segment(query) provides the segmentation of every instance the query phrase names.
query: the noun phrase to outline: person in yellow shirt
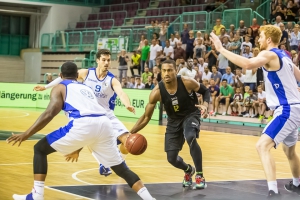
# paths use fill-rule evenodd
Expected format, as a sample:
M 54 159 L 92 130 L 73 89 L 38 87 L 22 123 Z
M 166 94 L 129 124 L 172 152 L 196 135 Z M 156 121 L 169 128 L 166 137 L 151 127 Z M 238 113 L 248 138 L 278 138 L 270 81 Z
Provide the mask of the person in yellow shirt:
M 136 52 L 138 51 L 134 51 L 132 57 L 131 56 L 131 61 L 132 65 L 130 67 L 131 72 L 132 76 L 136 76 L 134 74 L 134 70 L 132 69 L 138 69 L 138 74 L 141 75 L 141 68 L 140 63 L 141 59 L 141 55 Z
M 219 36 L 221 33 L 221 29 L 224 28 L 225 28 L 225 26 L 221 24 L 221 19 L 217 19 L 216 21 L 216 25 L 213 27 L 213 31 L 214 30 L 216 35 Z

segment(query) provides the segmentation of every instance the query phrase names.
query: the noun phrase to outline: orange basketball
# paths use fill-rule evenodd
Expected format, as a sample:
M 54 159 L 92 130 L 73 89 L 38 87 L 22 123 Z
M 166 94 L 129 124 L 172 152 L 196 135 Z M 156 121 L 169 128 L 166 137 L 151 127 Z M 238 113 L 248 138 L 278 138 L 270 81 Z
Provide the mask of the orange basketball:
M 131 135 L 127 138 L 125 146 L 129 153 L 130 153 L 134 155 L 139 155 L 143 153 L 144 153 L 147 148 L 147 142 L 146 138 L 142 135 L 138 133 L 134 133 L 136 134 L 129 134 Z

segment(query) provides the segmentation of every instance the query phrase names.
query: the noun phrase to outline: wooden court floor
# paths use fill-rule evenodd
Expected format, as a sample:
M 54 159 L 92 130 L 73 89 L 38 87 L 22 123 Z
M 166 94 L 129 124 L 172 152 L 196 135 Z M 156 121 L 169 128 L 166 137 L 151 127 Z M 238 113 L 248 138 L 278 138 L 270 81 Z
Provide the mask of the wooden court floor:
M 265 179 L 264 173 L 261 166 L 259 158 L 255 149 L 255 144 L 259 137 L 254 136 L 213 132 L 202 130 L 200 134 L 199 142 L 203 152 L 203 156 L 204 174 L 207 181 Z M 150 124 L 141 131 L 146 137 L 148 141 L 148 148 L 144 154 L 139 156 L 127 155 L 126 162 L 129 167 L 140 176 L 144 183 L 152 183 L 181 182 L 183 178 L 183 172 L 173 167 L 167 162 L 164 150 L 164 135 L 165 127 L 153 124 Z M 33 184 L 33 171 L 32 167 L 33 151 L 33 146 L 38 140 L 25 141 L 20 147 L 12 147 L 3 140 L 0 143 L 0 200 L 11 199 L 13 193 L 26 194 L 30 192 Z M 61 154 L 57 153 L 48 156 L 48 174 L 45 186 L 51 186 L 78 185 L 103 184 L 117 184 L 125 182 L 113 174 L 108 177 L 103 177 L 98 174 L 98 165 L 88 150 L 85 147 L 81 152 L 78 163 L 70 163 L 66 162 Z M 0 130 L 21 132 L 26 130 L 37 118 L 43 110 L 0 108 Z M 289 166 L 280 146 L 277 150 L 271 150 L 276 160 L 277 172 L 277 178 L 291 178 Z M 72 194 L 66 193 L 48 188 L 45 188 L 45 200 L 76 199 L 87 199 Z M 39 132 L 41 134 L 46 134 L 67 123 L 67 119 L 63 114 L 59 114 L 49 125 Z M 179 153 L 187 163 L 193 163 L 189 153 L 188 147 L 185 143 L 183 150 Z M 123 122 L 129 130 L 134 124 L 134 122 Z M 300 153 L 300 144 L 296 149 Z

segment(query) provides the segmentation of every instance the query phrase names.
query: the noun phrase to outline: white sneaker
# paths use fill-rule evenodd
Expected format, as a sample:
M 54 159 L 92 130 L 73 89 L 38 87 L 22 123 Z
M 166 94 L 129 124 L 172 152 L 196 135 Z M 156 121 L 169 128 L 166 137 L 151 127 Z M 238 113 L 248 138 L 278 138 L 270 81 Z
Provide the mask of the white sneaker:
M 248 112 L 247 114 L 243 115 L 243 117 L 249 117 L 250 116 Z
M 29 199 L 38 200 L 44 200 L 44 196 L 40 195 L 36 193 L 29 193 L 31 194 L 23 195 L 19 195 L 15 194 L 12 196 L 14 200 L 25 200 Z
M 224 112 L 223 111 L 222 116 L 226 116 L 226 112 Z

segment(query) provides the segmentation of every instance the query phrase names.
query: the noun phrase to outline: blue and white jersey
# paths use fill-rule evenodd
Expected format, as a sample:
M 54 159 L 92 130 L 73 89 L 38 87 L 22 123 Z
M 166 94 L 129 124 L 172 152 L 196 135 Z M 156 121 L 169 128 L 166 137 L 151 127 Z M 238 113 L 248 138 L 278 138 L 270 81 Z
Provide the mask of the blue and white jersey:
M 297 89 L 297 83 L 296 79 L 294 75 L 294 65 L 292 61 L 285 52 L 276 48 L 269 50 L 276 53 L 279 59 L 280 63 L 280 69 L 276 71 L 268 71 L 263 67 L 264 78 L 265 82 L 265 86 L 267 97 L 266 99 L 268 107 L 273 110 L 279 106 L 298 104 L 300 103 L 300 94 Z
M 94 94 L 92 89 L 85 85 L 76 81 L 68 80 L 64 80 L 59 84 L 62 84 L 66 86 L 66 96 L 63 108 L 62 109 L 70 120 L 79 118 L 84 117 L 94 117 L 101 116 L 106 114 L 106 110 L 98 104 L 95 94 Z
M 108 111 L 113 111 L 115 107 L 115 102 L 117 95 L 114 91 L 112 87 L 112 80 L 115 76 L 110 72 L 109 71 L 107 75 L 103 80 L 99 80 L 96 74 L 96 68 L 89 68 L 87 76 L 83 83 L 88 86 L 91 87 L 96 97 L 99 104 Z

